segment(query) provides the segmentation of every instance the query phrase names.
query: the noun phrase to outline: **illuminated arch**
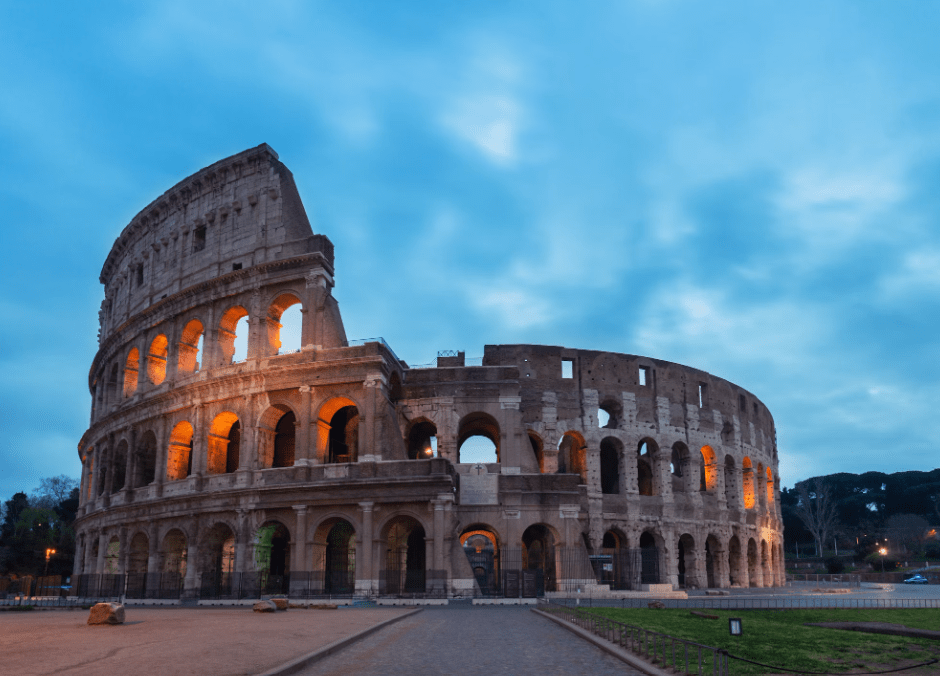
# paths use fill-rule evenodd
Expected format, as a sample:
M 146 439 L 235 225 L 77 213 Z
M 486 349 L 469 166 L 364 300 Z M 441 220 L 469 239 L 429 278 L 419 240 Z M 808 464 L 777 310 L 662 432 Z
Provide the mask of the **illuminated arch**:
M 203 340 L 204 328 L 202 322 L 198 319 L 192 319 L 185 326 L 182 332 L 178 346 L 178 371 L 181 373 L 190 373 L 198 371 L 200 367 L 199 359 L 200 357 L 200 340 Z
M 238 416 L 230 411 L 224 411 L 216 416 L 212 423 L 208 434 L 206 471 L 210 474 L 232 473 L 238 469 L 241 438 L 241 428 Z
M 270 354 L 276 355 L 281 347 L 282 343 L 280 332 L 282 327 L 280 320 L 285 310 L 295 305 L 301 305 L 301 311 L 303 311 L 303 306 L 301 300 L 292 291 L 279 294 L 268 307 L 266 319 L 267 331 L 267 337 Z
M 219 348 L 222 354 L 222 364 L 231 364 L 235 351 L 236 327 L 240 319 L 248 316 L 247 310 L 239 304 L 228 309 L 223 315 L 219 323 L 218 338 Z
M 712 447 L 708 445 L 701 446 L 700 487 L 701 491 L 713 492 L 717 486 L 718 472 L 718 466 L 716 460 L 716 455 Z
M 153 340 L 150 345 L 147 358 L 147 369 L 148 379 L 155 385 L 159 385 L 165 381 L 167 369 L 168 345 L 168 338 L 163 334 L 159 334 Z
M 170 435 L 167 458 L 167 481 L 181 480 L 189 476 L 192 471 L 193 426 L 187 421 L 181 421 L 175 425 Z
M 123 393 L 125 397 L 130 397 L 136 392 L 138 385 L 139 363 L 139 352 L 137 347 L 132 347 L 129 352 L 125 362 L 124 377 L 124 384 Z

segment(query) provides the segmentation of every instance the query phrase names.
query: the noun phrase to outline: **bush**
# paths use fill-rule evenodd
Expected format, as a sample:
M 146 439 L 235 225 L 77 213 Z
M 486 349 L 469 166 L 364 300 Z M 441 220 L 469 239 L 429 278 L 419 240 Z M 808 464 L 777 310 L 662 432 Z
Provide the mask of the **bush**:
M 825 560 L 826 569 L 829 574 L 839 574 L 845 571 L 845 563 L 841 558 L 835 557 L 830 557 Z

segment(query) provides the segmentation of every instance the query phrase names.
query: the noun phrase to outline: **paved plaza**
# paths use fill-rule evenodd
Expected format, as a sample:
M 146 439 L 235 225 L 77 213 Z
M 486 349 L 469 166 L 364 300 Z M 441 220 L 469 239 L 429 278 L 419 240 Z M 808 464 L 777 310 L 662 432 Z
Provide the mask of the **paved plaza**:
M 300 673 L 306 676 L 346 676 L 350 674 L 365 676 L 403 676 L 474 673 L 490 676 L 543 676 L 552 674 L 606 676 L 639 674 L 624 663 L 545 618 L 523 607 L 494 607 L 453 604 L 447 608 L 429 609 L 387 627 L 341 652 L 326 658 Z

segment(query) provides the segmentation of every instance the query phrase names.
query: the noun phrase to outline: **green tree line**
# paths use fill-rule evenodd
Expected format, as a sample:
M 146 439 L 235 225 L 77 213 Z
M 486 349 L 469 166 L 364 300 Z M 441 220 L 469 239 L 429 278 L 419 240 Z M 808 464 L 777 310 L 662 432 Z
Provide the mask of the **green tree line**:
M 18 576 L 43 574 L 46 569 L 46 549 L 54 549 L 56 554 L 49 556 L 48 575 L 71 575 L 75 549 L 75 537 L 73 526 L 79 504 L 78 482 L 71 477 L 61 476 L 40 479 L 40 486 L 30 496 L 20 491 L 3 503 L 0 514 L 0 575 Z

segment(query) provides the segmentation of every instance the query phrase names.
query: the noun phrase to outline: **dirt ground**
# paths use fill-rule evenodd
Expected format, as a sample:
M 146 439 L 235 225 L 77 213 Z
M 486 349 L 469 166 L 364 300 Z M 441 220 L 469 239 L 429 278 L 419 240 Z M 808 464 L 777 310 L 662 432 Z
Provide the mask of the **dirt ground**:
M 40 610 L 29 612 L 0 612 L 0 673 L 27 676 L 53 674 L 76 676 L 122 673 L 172 676 L 207 675 L 230 676 L 261 673 L 388 619 L 404 614 L 408 610 L 385 608 L 322 610 L 293 609 L 275 614 L 255 613 L 249 607 L 228 609 L 206 608 L 127 608 L 124 625 L 87 625 L 88 610 Z

